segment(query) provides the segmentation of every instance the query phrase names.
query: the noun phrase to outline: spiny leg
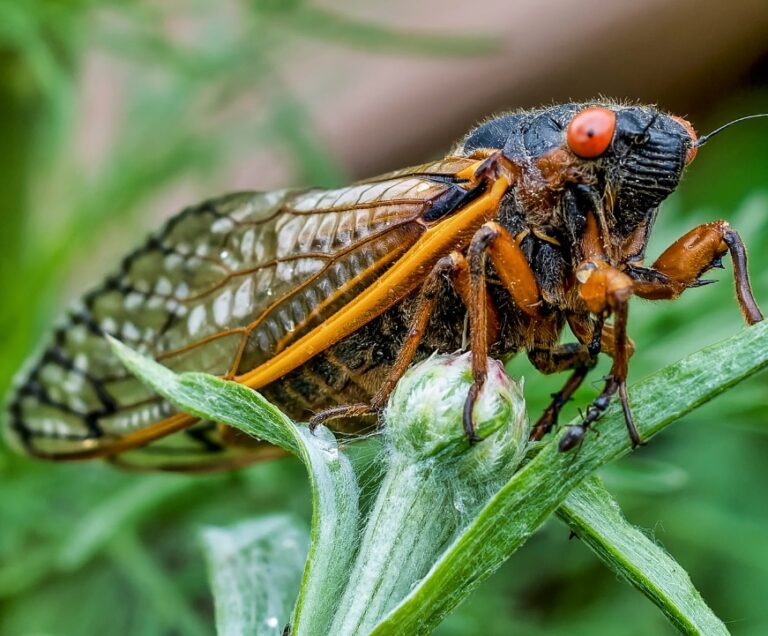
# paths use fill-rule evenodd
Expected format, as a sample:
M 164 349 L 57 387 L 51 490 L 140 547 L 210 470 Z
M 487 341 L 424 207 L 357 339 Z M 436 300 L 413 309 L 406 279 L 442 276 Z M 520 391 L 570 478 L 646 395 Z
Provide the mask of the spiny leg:
M 596 364 L 598 355 L 601 350 L 601 346 L 603 327 L 603 322 L 601 318 L 592 326 L 591 336 L 586 344 L 584 342 L 559 345 L 548 350 L 534 350 L 529 353 L 529 358 L 536 368 L 546 374 L 569 370 L 574 370 L 562 388 L 551 396 L 552 401 L 533 427 L 530 439 L 535 440 L 541 440 L 557 423 L 558 417 L 562 408 L 570 399 Z M 582 334 L 577 333 L 577 338 Z
M 477 231 L 470 242 L 467 255 L 470 283 L 470 299 L 469 310 L 473 381 L 464 405 L 463 420 L 465 432 L 471 444 L 480 440 L 475 431 L 473 416 L 474 405 L 486 379 L 488 355 L 488 305 L 486 281 L 486 255 L 490 256 L 499 278 L 517 306 L 530 317 L 538 317 L 541 298 L 537 281 L 529 264 L 519 245 L 506 229 L 494 222 L 488 222 Z
M 539 440 L 555 426 L 561 409 L 570 399 L 596 364 L 598 354 L 602 351 L 613 358 L 615 350 L 615 338 L 613 324 L 605 323 L 602 317 L 590 325 L 588 321 L 577 319 L 572 317 L 568 319 L 570 327 L 581 343 L 581 351 L 571 358 L 571 367 L 564 363 L 564 352 L 560 351 L 558 355 L 553 356 L 556 364 L 552 366 L 539 365 L 536 360 L 532 360 L 535 366 L 544 373 L 549 373 L 573 369 L 572 373 L 561 390 L 552 395 L 553 400 L 532 429 L 531 440 Z M 630 358 L 634 352 L 634 344 L 628 336 L 625 345 L 626 357 Z M 563 345 L 575 349 L 578 344 Z M 585 352 L 590 356 L 585 363 Z M 558 354 L 559 348 L 555 348 L 553 353 Z
M 314 414 L 309 420 L 309 427 L 310 431 L 314 431 L 319 425 L 331 420 L 335 419 L 359 416 L 370 415 L 374 413 L 369 404 L 363 403 L 355 403 L 336 406 L 325 409 Z
M 633 422 L 628 402 L 626 382 L 627 364 L 630 351 L 626 334 L 627 302 L 631 292 L 648 299 L 675 299 L 687 288 L 706 284 L 699 277 L 713 267 L 719 267 L 723 254 L 730 252 L 734 265 L 734 275 L 739 305 L 746 322 L 751 325 L 762 320 L 763 316 L 754 298 L 748 277 L 746 249 L 739 235 L 723 220 L 695 227 L 665 250 L 650 268 L 628 267 L 626 271 L 629 276 L 603 264 L 587 263 L 589 268 L 581 272 L 581 294 L 591 311 L 612 311 L 614 315 L 615 351 L 613 368 L 602 392 L 589 408 L 583 421 L 577 427 L 572 427 L 560 441 L 560 451 L 568 450 L 581 443 L 586 430 L 607 408 L 613 395 L 619 393 L 625 420 L 634 447 L 642 442 Z
M 583 364 L 577 366 L 561 389 L 551 395 L 552 399 L 551 403 L 539 418 L 531 432 L 530 439 L 536 441 L 540 440 L 553 429 L 556 424 L 561 410 L 581 385 L 589 372 L 593 367 Z
M 638 296 L 649 299 L 675 299 L 688 288 L 702 285 L 710 281 L 701 281 L 700 276 L 713 267 L 720 267 L 722 256 L 730 252 L 734 266 L 734 274 L 737 297 L 742 314 L 749 325 L 763 320 L 763 316 L 753 296 L 748 275 L 746 249 L 738 233 L 725 221 L 716 221 L 695 227 L 669 246 L 654 263 L 651 268 L 633 267 L 628 268 L 627 273 L 635 280 L 634 290 Z
M 611 399 L 618 391 L 627 429 L 633 448 L 643 443 L 635 426 L 629 405 L 626 384 L 626 373 L 622 377 L 621 372 L 615 370 L 615 362 L 611 374 L 606 381 L 603 391 L 590 405 L 582 422 L 575 426 L 571 427 L 559 442 L 559 451 L 564 452 L 570 450 L 581 443 L 587 430 L 607 409 L 610 404 Z M 622 311 L 623 319 L 617 311 L 614 319 L 626 321 L 626 311 Z
M 610 374 L 602 391 L 588 408 L 585 416 L 581 423 L 570 428 L 558 443 L 561 452 L 567 451 L 580 444 L 587 430 L 608 408 L 612 396 L 619 392 L 627 428 L 633 447 L 643 443 L 634 424 L 627 398 L 626 383 L 629 356 L 631 351 L 626 331 L 628 315 L 628 302 L 633 290 L 633 282 L 627 275 L 604 263 L 589 262 L 576 273 L 580 284 L 580 293 L 590 312 L 604 317 L 613 313 L 614 356 Z

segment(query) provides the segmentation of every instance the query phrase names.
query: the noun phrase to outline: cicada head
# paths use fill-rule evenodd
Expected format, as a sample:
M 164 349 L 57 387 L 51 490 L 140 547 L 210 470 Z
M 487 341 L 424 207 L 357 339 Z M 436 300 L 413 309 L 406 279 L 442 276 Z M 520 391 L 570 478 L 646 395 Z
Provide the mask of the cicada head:
M 573 114 L 566 128 L 566 145 L 576 158 L 593 164 L 589 168 L 604 194 L 605 210 L 610 226 L 621 236 L 627 236 L 649 217 L 659 205 L 679 184 L 684 168 L 695 156 L 695 133 L 691 125 L 681 118 L 663 113 L 653 108 L 636 106 L 615 108 L 597 106 L 583 109 Z
M 659 205 L 678 185 L 685 167 L 696 154 L 696 133 L 687 121 L 649 106 L 625 106 L 609 102 L 571 103 L 540 110 L 501 116 L 488 121 L 470 133 L 459 150 L 467 155 L 482 148 L 502 149 L 506 157 L 522 167 L 525 177 L 521 186 L 529 192 L 528 205 L 557 208 L 563 192 L 573 187 L 590 188 L 592 201 L 602 207 L 595 212 L 603 215 L 607 226 L 618 240 L 629 236 L 642 224 L 651 218 Z M 544 215 L 544 209 L 527 211 Z

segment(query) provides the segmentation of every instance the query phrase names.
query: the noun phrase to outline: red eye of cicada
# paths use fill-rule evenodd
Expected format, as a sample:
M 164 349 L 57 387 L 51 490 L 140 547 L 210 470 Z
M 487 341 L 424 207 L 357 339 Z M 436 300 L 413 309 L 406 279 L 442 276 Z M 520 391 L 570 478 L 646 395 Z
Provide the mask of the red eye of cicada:
M 567 143 L 574 154 L 580 157 L 589 159 L 601 156 L 610 146 L 616 126 L 616 116 L 614 111 L 603 107 L 591 107 L 583 110 L 574 116 L 567 130 Z

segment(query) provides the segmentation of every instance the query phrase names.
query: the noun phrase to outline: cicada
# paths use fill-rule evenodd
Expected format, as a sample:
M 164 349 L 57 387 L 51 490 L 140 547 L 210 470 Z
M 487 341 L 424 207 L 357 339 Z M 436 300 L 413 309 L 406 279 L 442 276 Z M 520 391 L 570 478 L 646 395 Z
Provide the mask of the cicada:
M 9 405 L 8 432 L 18 448 L 35 457 L 63 460 L 102 457 L 121 463 L 180 470 L 234 467 L 274 454 L 276 449 L 243 437 L 226 426 L 181 413 L 126 372 L 112 354 L 104 335 L 109 334 L 176 371 L 206 371 L 256 389 L 296 420 L 327 421 L 337 430 L 355 433 L 370 425 L 408 365 L 435 352 L 471 347 L 474 381 L 467 397 L 463 426 L 474 442 L 473 403 L 484 381 L 488 355 L 504 358 L 522 350 L 543 374 L 571 370 L 569 378 L 534 428 L 534 438 L 541 438 L 555 425 L 559 411 L 604 352 L 613 362 L 601 393 L 559 443 L 562 451 L 574 447 L 618 393 L 633 444 L 639 442 L 626 392 L 627 367 L 634 348 L 627 334 L 629 300 L 634 296 L 653 300 L 672 299 L 703 282 L 702 275 L 728 254 L 732 257 L 738 303 L 747 324 L 763 318 L 750 290 L 744 242 L 725 220 L 698 225 L 667 248 L 651 265 L 645 265 L 645 250 L 660 204 L 674 190 L 703 142 L 689 122 L 653 107 L 600 101 L 568 104 L 492 117 L 469 132 L 444 159 L 378 176 L 340 189 L 236 193 L 185 209 L 122 261 L 117 271 L 73 308 L 53 333 L 52 341 L 21 379 Z M 559 344 L 566 324 L 577 341 Z

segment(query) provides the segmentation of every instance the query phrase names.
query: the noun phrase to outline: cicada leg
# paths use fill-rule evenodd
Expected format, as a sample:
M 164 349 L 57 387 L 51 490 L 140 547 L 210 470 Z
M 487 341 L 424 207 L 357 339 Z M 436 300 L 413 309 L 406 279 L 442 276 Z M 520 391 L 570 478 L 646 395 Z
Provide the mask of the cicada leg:
M 457 251 L 451 254 L 438 260 L 422 285 L 414 314 L 395 362 L 378 390 L 371 400 L 370 404 L 352 404 L 329 408 L 314 415 L 310 420 L 310 428 L 314 428 L 321 423 L 332 419 L 376 413 L 383 409 L 394 387 L 410 365 L 426 330 L 437 298 L 446 285 L 450 284 L 457 292 L 467 308 L 471 301 L 469 294 L 470 284 L 468 267 L 465 257 Z M 486 337 L 495 338 L 499 324 L 495 309 L 488 297 L 486 314 L 488 318 L 485 328 L 491 332 Z
M 490 256 L 499 278 L 518 308 L 533 318 L 539 318 L 541 298 L 537 280 L 518 243 L 506 229 L 496 222 L 488 222 L 477 231 L 470 242 L 467 257 L 469 266 L 470 296 L 469 311 L 473 382 L 465 403 L 463 418 L 465 431 L 470 442 L 478 441 L 475 431 L 472 416 L 474 405 L 485 381 L 487 372 L 488 348 L 487 328 L 488 324 L 486 276 L 486 257 Z
M 603 331 L 611 325 L 604 325 L 601 318 L 590 326 L 581 324 L 586 321 L 569 320 L 572 329 L 581 342 L 558 345 L 549 348 L 531 349 L 528 354 L 529 359 L 536 368 L 543 373 L 548 374 L 569 370 L 573 371 L 563 387 L 551 396 L 552 401 L 533 427 L 531 434 L 531 440 L 540 440 L 555 426 L 561 409 L 568 402 L 597 362 L 598 354 L 603 348 Z
M 588 374 L 594 366 L 593 364 L 576 363 L 574 370 L 566 382 L 561 389 L 551 395 L 552 399 L 550 404 L 537 421 L 531 432 L 530 439 L 535 441 L 540 440 L 550 431 L 556 426 L 560 412 L 583 382 Z
M 634 281 L 634 291 L 638 296 L 649 299 L 675 299 L 688 288 L 703 285 L 710 281 L 702 280 L 700 276 L 713 267 L 720 267 L 722 256 L 730 252 L 733 261 L 735 284 L 738 302 L 745 321 L 750 325 L 762 320 L 763 316 L 753 296 L 748 275 L 746 249 L 739 235 L 724 221 L 717 221 L 698 226 L 686 233 L 663 252 L 650 268 L 631 267 L 626 271 Z
M 556 346 L 550 349 L 533 350 L 529 352 L 529 358 L 536 368 L 546 374 L 569 370 L 573 371 L 562 388 L 551 396 L 553 400 L 533 427 L 531 435 L 531 440 L 540 440 L 556 425 L 560 411 L 578 389 L 595 365 L 600 351 L 614 358 L 615 345 L 614 325 L 604 323 L 602 316 L 596 321 L 590 321 L 572 316 L 567 321 L 580 342 Z M 634 344 L 627 336 L 625 348 L 628 359 L 634 352 Z
M 628 304 L 633 291 L 633 281 L 629 276 L 602 261 L 590 261 L 581 265 L 577 270 L 576 276 L 580 286 L 579 291 L 581 296 L 590 312 L 599 316 L 613 315 L 613 363 L 610 374 L 601 393 L 588 408 L 585 417 L 579 425 L 572 427 L 560 441 L 559 445 L 560 451 L 567 451 L 580 444 L 586 431 L 602 414 L 608 408 L 612 396 L 619 393 L 628 433 L 634 447 L 643 443 L 634 424 L 628 401 L 626 382 L 631 348 L 627 334 Z

